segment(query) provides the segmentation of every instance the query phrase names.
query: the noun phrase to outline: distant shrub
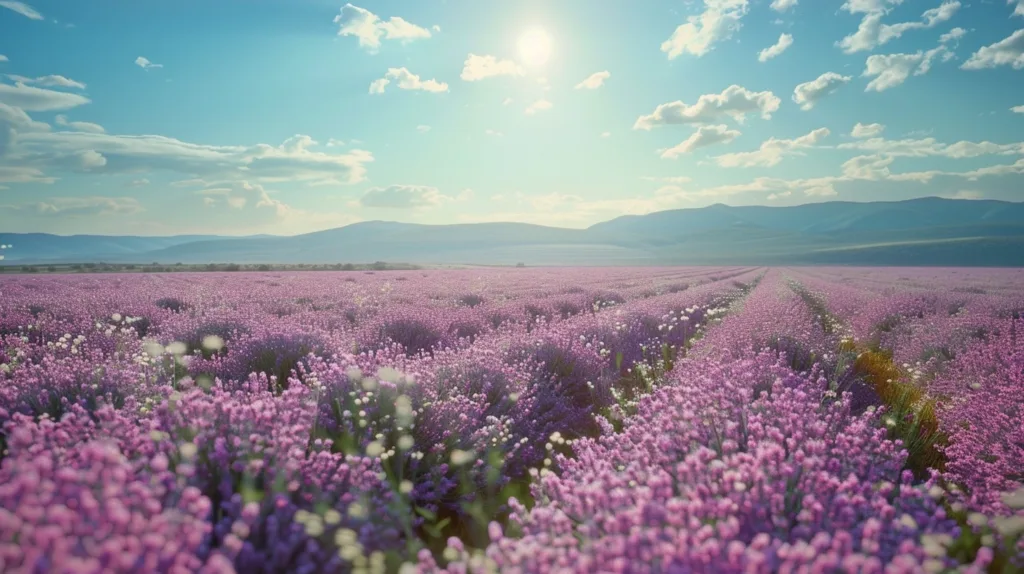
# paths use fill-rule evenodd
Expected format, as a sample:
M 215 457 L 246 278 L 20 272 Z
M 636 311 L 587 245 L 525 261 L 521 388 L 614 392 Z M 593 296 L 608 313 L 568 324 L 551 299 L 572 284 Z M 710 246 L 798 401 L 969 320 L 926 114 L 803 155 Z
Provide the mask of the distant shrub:
M 563 319 L 566 319 L 581 312 L 582 308 L 578 303 L 571 301 L 563 301 L 555 304 L 555 309 Z
M 483 303 L 484 299 L 480 295 L 474 294 L 468 294 L 460 297 L 458 302 L 462 305 L 472 308 L 477 306 Z
M 621 295 L 614 292 L 594 294 L 590 299 L 591 309 L 593 310 L 597 310 L 601 308 L 612 306 L 624 303 L 627 300 Z
M 505 373 L 479 364 L 470 363 L 453 367 L 442 368 L 437 373 L 434 387 L 438 400 L 446 400 L 459 396 L 463 396 L 484 402 L 485 408 L 480 417 L 481 421 L 490 416 L 501 416 L 508 413 L 515 406 L 515 401 L 511 399 L 512 385 Z
M 288 334 L 278 333 L 262 337 L 240 340 L 233 345 L 226 362 L 222 365 L 221 376 L 242 383 L 253 373 L 262 373 L 271 378 L 268 384 L 271 391 L 279 393 L 289 387 L 289 379 L 298 368 L 301 362 L 311 353 L 315 354 L 322 351 L 323 343 L 317 338 L 303 334 Z
M 511 322 L 513 319 L 509 314 L 502 312 L 494 312 L 489 314 L 487 318 L 492 327 L 496 329 L 507 323 Z
M 527 317 L 527 331 L 530 332 L 539 323 L 543 321 L 549 321 L 551 318 L 551 311 L 535 304 L 530 303 L 523 306 L 523 310 Z
M 415 356 L 424 352 L 431 352 L 441 341 L 441 334 L 424 322 L 413 319 L 403 318 L 386 323 L 380 328 L 380 336 L 383 343 L 389 340 L 402 346 L 407 356 Z
M 190 308 L 190 306 L 185 302 L 177 298 L 169 297 L 161 298 L 155 301 L 155 305 L 160 308 L 174 312 L 179 313 Z
M 560 394 L 570 400 L 574 407 L 583 408 L 592 407 L 601 408 L 611 404 L 612 398 L 607 388 L 599 388 L 606 374 L 599 360 L 593 360 L 593 356 L 584 358 L 572 349 L 548 342 L 538 346 L 527 347 L 511 353 L 511 358 L 518 360 L 525 360 L 539 365 L 540 369 L 531 384 L 535 386 L 553 385 L 560 389 Z
M 484 328 L 480 324 L 473 322 L 465 321 L 463 322 L 453 323 L 449 329 L 449 332 L 453 333 L 456 337 L 468 339 L 471 343 L 475 341 L 478 336 L 483 332 Z
M 809 372 L 816 363 L 818 363 L 819 358 L 802 343 L 793 337 L 776 335 L 772 337 L 766 342 L 765 347 L 780 355 L 785 355 L 788 366 L 794 371 L 804 373 Z
M 228 343 L 240 336 L 249 334 L 250 330 L 244 324 L 228 321 L 215 321 L 203 325 L 193 331 L 181 341 L 186 344 L 186 353 L 190 355 L 199 352 L 204 358 L 209 359 L 217 355 L 225 356 L 228 352 Z M 204 342 L 210 336 L 219 337 L 221 344 L 219 349 L 204 346 Z
M 141 316 L 139 317 L 135 317 L 133 321 L 131 321 L 130 325 L 135 331 L 140 338 L 147 336 L 152 326 L 152 320 L 147 316 Z

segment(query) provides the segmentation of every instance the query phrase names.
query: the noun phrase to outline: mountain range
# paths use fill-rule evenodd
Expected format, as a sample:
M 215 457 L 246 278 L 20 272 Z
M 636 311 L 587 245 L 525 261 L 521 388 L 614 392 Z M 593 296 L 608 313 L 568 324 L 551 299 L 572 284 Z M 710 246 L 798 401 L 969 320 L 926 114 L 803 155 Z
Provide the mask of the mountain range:
M 113 263 L 367 263 L 377 261 L 431 264 L 624 265 L 924 265 L 947 266 L 1024 266 L 1024 202 L 925 198 L 890 202 L 827 202 L 785 207 L 712 205 L 702 208 L 661 211 L 645 215 L 626 215 L 579 230 L 518 223 L 431 225 L 373 221 L 299 235 L 231 237 L 211 235 L 187 235 L 166 237 L 27 234 L 0 233 L 0 244 L 9 245 L 0 264 L 108 262 Z

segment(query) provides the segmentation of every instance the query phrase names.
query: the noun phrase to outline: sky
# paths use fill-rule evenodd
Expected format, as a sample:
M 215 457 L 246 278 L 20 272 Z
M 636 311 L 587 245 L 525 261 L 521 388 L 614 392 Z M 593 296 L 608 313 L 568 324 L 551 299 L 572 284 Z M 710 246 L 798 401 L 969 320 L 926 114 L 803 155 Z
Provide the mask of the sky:
M 105 0 L 0 0 L 0 231 L 129 235 L 304 233 L 371 219 L 436 224 L 512 221 L 579 228 L 622 215 L 710 205 L 793 205 L 811 202 L 898 200 L 927 196 L 1024 201 L 1024 0 L 646 0 L 642 2 L 425 0 L 355 0 L 355 4 L 313 0 L 188 0 L 137 2 Z

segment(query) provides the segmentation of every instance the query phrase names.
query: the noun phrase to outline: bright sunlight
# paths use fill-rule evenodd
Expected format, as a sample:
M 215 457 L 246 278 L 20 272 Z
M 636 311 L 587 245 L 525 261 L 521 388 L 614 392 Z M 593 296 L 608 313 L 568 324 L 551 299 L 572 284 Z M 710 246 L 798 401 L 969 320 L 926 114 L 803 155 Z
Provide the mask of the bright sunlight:
M 548 60 L 551 54 L 552 48 L 552 44 L 551 39 L 547 32 L 540 28 L 533 28 L 524 33 L 521 37 L 518 43 L 518 49 L 523 63 L 532 67 L 538 67 L 544 65 Z

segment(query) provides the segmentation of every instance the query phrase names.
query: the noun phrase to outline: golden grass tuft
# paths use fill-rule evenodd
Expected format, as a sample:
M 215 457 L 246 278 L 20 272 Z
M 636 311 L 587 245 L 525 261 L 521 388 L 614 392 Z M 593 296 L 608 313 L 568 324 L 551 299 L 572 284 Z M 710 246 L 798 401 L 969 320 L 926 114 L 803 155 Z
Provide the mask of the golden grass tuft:
M 893 363 L 891 353 L 871 350 L 860 353 L 854 364 L 855 371 L 871 384 L 886 407 L 884 418 L 891 439 L 901 439 L 908 452 L 906 467 L 914 473 L 915 477 L 922 479 L 927 477 L 929 469 L 944 470 L 945 458 L 940 447 L 946 443 L 946 438 L 939 428 L 935 399 L 927 396 L 921 386 L 911 382 L 899 367 Z

